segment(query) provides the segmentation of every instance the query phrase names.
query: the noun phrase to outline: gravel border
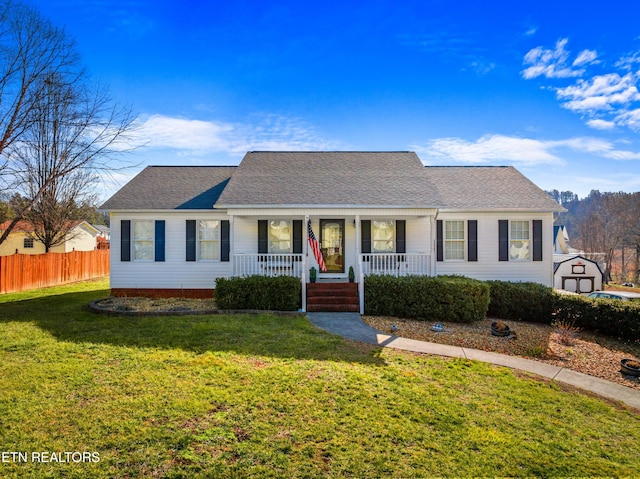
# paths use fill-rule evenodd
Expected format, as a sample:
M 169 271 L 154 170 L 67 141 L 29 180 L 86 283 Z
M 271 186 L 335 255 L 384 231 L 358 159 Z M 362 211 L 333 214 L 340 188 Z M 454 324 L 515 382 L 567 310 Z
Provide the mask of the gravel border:
M 640 379 L 621 374 L 620 361 L 625 358 L 640 359 L 640 342 L 628 343 L 581 331 L 568 335 L 567 342 L 560 329 L 549 325 L 503 320 L 515 334 L 507 337 L 492 336 L 490 332 L 490 324 L 497 319 L 487 319 L 470 324 L 443 322 L 444 332 L 433 332 L 434 322 L 411 320 L 377 316 L 362 316 L 365 322 L 378 330 L 401 337 L 522 357 L 562 367 L 620 384 L 640 391 Z

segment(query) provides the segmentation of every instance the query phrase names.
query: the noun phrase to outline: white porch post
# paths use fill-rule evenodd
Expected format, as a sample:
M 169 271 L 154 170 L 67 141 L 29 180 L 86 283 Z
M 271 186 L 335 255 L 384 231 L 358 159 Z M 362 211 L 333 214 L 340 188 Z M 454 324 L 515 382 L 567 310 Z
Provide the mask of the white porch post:
M 356 255 L 357 274 L 358 282 L 358 286 L 359 308 L 360 314 L 364 314 L 364 277 L 362 273 L 361 252 L 361 239 L 360 216 L 356 215 L 355 219 L 356 229 L 356 249 L 355 247 Z
M 307 268 L 308 246 L 308 226 L 309 216 L 305 214 L 305 218 L 303 228 L 304 243 L 303 247 L 302 266 L 301 282 L 302 298 L 302 303 L 301 308 L 302 312 L 306 312 L 306 274 Z
M 436 276 L 436 264 L 437 266 L 436 259 L 437 261 L 436 254 L 436 239 L 434 234 L 436 223 L 437 211 L 434 216 L 429 216 L 430 220 L 430 243 L 431 247 L 430 256 L 430 267 L 429 276 Z
M 229 232 L 229 259 L 231 262 L 231 277 L 236 275 L 235 267 L 236 269 L 236 264 L 234 256 L 234 216 L 229 214 L 229 221 L 230 225 Z

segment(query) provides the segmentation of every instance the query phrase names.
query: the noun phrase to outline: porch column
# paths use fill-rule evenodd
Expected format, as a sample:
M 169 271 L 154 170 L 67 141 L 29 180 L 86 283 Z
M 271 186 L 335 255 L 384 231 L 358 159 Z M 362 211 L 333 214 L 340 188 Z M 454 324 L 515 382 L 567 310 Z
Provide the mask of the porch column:
M 430 223 L 429 228 L 430 226 L 430 267 L 429 276 L 436 276 L 436 253 L 435 255 L 436 247 L 434 234 L 436 223 L 437 211 L 434 216 L 429 216 Z
M 303 234 L 304 242 L 303 246 L 301 284 L 302 297 L 301 302 L 302 300 L 301 310 L 306 313 L 306 272 L 307 268 L 308 246 L 308 226 L 309 216 L 305 215 L 304 223 L 303 228 Z
M 362 274 L 361 253 L 361 239 L 360 216 L 357 214 L 355 217 L 355 225 L 356 229 L 355 233 L 356 241 L 355 249 L 356 253 L 356 277 L 358 282 L 358 286 L 359 308 L 360 314 L 364 314 L 364 278 Z
M 235 267 L 236 268 L 235 260 L 234 255 L 234 216 L 229 214 L 229 221 L 230 225 L 229 232 L 229 260 L 232 262 L 231 267 L 231 277 L 236 275 Z

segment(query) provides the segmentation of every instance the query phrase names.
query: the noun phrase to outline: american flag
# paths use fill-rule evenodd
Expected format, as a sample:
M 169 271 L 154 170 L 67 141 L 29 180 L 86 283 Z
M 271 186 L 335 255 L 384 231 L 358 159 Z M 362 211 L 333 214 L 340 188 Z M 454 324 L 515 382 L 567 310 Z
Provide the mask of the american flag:
M 308 220 L 308 238 L 309 244 L 316 260 L 318 262 L 319 268 L 321 272 L 326 272 L 326 267 L 322 253 L 320 249 L 319 243 L 314 234 L 311 226 L 311 222 Z

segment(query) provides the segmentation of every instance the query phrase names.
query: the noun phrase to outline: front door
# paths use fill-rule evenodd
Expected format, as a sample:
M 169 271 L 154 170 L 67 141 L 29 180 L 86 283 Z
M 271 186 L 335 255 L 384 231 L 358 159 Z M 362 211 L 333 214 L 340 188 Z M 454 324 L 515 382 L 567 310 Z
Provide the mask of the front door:
M 344 239 L 345 219 L 334 219 L 330 220 L 326 219 L 320 219 L 320 241 L 322 253 L 325 261 L 326 269 L 326 273 L 344 273 L 345 269 L 344 262 Z

